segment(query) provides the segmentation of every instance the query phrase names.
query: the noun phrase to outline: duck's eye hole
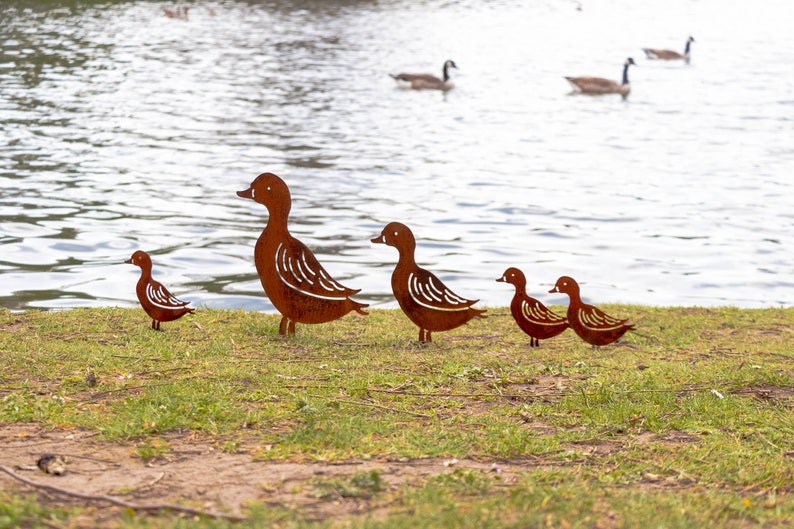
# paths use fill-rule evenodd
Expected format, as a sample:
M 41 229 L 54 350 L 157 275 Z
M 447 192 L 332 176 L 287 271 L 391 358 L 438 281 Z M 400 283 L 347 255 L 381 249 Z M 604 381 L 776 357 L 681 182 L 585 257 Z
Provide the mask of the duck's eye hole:
M 271 189 L 271 188 L 269 185 L 267 188 L 267 191 L 270 191 Z
M 394 234 L 395 238 L 396 237 L 398 236 L 398 232 L 395 231 Z

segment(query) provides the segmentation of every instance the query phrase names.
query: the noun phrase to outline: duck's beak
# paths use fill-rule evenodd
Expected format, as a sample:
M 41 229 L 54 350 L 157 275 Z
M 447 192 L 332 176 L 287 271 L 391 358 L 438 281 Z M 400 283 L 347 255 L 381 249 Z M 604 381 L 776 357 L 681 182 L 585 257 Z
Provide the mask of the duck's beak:
M 553 293 L 560 292 L 557 286 L 555 284 L 555 287 L 549 291 L 549 293 Z
M 385 244 L 385 239 L 383 235 L 381 234 L 380 236 L 375 238 L 371 239 L 371 243 L 381 244 Z
M 506 282 L 506 277 L 504 275 L 501 277 L 496 279 L 496 282 Z
M 130 259 L 125 260 L 124 263 L 129 264 L 133 264 L 132 261 L 131 257 Z
M 237 196 L 244 198 L 253 199 L 253 189 L 254 188 L 250 187 L 248 189 L 236 192 Z

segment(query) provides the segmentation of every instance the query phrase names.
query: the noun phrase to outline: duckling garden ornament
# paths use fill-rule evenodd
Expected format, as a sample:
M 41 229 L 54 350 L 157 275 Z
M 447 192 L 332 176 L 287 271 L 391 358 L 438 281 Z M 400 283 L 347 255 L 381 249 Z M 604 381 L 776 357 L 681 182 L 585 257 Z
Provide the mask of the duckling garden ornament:
M 419 327 L 419 342 L 432 342 L 432 332 L 449 330 L 459 327 L 475 317 L 484 318 L 485 311 L 471 307 L 480 300 L 469 300 L 455 294 L 432 273 L 418 266 L 415 260 L 416 241 L 412 232 L 407 226 L 398 222 L 392 222 L 385 227 L 379 237 L 373 238 L 370 242 L 395 247 L 399 253 L 399 258 L 391 278 L 392 290 L 399 305 L 408 318 Z
M 291 195 L 287 184 L 274 173 L 262 173 L 254 179 L 248 188 L 237 192 L 238 197 L 250 199 L 265 206 L 269 213 L 267 223 L 256 243 L 254 251 L 254 261 L 263 289 L 273 305 L 283 315 L 278 329 L 280 335 L 294 335 L 296 323 L 317 324 L 335 320 L 353 311 L 363 315 L 368 314 L 363 310 L 367 305 L 349 298 L 361 290 L 345 287 L 330 276 L 307 246 L 290 234 L 288 228 L 288 218 L 291 207 Z
M 567 294 L 570 300 L 567 312 L 567 317 L 569 325 L 580 338 L 591 345 L 598 346 L 607 345 L 616 341 L 623 336 L 626 332 L 635 328 L 633 324 L 628 324 L 626 319 L 618 319 L 608 315 L 598 308 L 592 305 L 586 304 L 581 300 L 579 284 L 572 278 L 567 276 L 562 276 L 557 281 L 554 288 L 548 292 L 553 293 L 557 292 Z
M 539 339 L 547 339 L 559 335 L 569 327 L 567 320 L 547 308 L 542 302 L 529 296 L 526 292 L 526 278 L 522 271 L 510 266 L 497 281 L 512 284 L 515 288 L 515 293 L 510 305 L 511 313 L 519 328 L 530 337 L 530 347 L 539 347 Z
M 176 320 L 189 313 L 193 313 L 194 309 L 187 306 L 189 302 L 180 300 L 171 294 L 165 286 L 152 278 L 152 262 L 150 257 L 146 252 L 139 250 L 132 254 L 131 258 L 124 262 L 128 264 L 132 264 L 141 268 L 141 275 L 136 287 L 136 294 L 143 309 L 152 319 L 152 329 L 160 331 L 160 323 Z

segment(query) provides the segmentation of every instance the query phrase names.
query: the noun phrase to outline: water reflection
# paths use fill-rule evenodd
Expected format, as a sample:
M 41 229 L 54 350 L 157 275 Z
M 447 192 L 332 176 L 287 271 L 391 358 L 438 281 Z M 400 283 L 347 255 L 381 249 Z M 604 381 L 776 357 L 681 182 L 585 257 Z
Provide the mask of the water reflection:
M 467 297 L 480 297 L 485 304 L 505 305 L 510 296 L 492 281 L 509 265 L 526 271 L 530 289 L 543 294 L 562 273 L 577 277 L 599 302 L 759 306 L 792 304 L 790 178 L 794 155 L 790 142 L 794 110 L 788 66 L 794 57 L 786 23 L 793 8 L 783 1 L 768 1 L 748 15 L 715 0 L 666 2 L 662 11 L 622 1 L 608 6 L 547 3 L 461 1 L 447 4 L 404 2 L 212 2 L 192 4 L 188 21 L 165 18 L 161 2 L 45 2 L 17 0 L 0 6 L 0 128 L 6 147 L 0 155 L 0 304 L 11 308 L 134 304 L 135 269 L 121 264 L 139 247 L 152 253 L 156 273 L 179 297 L 210 306 L 271 310 L 252 267 L 253 245 L 266 220 L 266 210 L 233 195 L 263 170 L 279 173 L 293 191 L 292 231 L 315 251 L 335 278 L 362 291 L 362 300 L 390 304 L 389 277 L 395 256 L 367 242 L 390 220 L 409 223 L 420 241 L 416 258 Z M 630 54 L 637 59 L 630 98 L 570 98 L 563 75 L 600 74 L 612 79 L 617 64 Z M 456 88 L 447 94 L 400 90 L 386 74 L 400 70 L 435 71 L 446 57 L 457 61 Z M 639 47 L 679 42 L 682 33 L 699 35 L 690 67 L 642 62 Z M 741 17 L 765 21 L 733 32 Z

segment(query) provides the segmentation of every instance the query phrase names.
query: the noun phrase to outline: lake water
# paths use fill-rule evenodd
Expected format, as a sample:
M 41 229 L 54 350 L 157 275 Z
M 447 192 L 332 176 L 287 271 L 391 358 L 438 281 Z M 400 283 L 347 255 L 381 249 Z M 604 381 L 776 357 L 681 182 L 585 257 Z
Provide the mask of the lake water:
M 0 7 L 0 303 L 12 309 L 137 305 L 134 288 L 140 270 L 122 263 L 138 248 L 153 254 L 155 276 L 180 297 L 201 306 L 271 311 L 253 267 L 253 246 L 266 222 L 266 208 L 234 195 L 262 171 L 283 176 L 293 192 L 291 231 L 313 249 L 334 278 L 363 292 L 356 298 L 380 307 L 395 307 L 388 280 L 398 255 L 394 249 L 368 242 L 391 220 L 407 223 L 418 238 L 417 262 L 436 272 L 454 291 L 492 307 L 508 305 L 512 288 L 494 281 L 510 265 L 526 272 L 529 292 L 547 303 L 566 303 L 564 296 L 546 294 L 560 274 L 577 277 L 588 301 L 665 305 L 794 306 L 794 5 L 788 0 L 729 2 L 722 0 L 504 1 L 230 1 L 190 3 L 189 20 L 166 18 L 162 2 L 42 1 L 5 0 Z M 571 96 L 564 75 L 596 75 L 618 80 L 628 55 L 639 64 L 630 71 L 630 98 Z M 408 71 L 438 73 L 447 58 L 456 60 L 455 88 L 447 93 L 399 89 L 387 74 Z M 641 47 L 682 49 L 689 33 L 695 37 L 691 65 L 647 61 Z

